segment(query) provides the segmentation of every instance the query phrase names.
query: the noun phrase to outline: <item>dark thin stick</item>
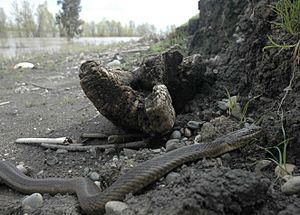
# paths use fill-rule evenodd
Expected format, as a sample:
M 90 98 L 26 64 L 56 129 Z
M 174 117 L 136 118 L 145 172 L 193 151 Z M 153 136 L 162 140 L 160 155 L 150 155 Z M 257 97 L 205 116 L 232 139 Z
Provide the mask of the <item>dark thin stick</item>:
M 81 138 L 85 138 L 96 139 L 104 139 L 108 138 L 108 135 L 101 133 L 83 133 L 82 135 L 81 133 Z
M 31 85 L 44 89 L 51 90 L 55 89 L 54 88 L 46 87 L 39 85 L 35 83 L 31 83 Z
M 77 145 L 73 144 L 65 146 L 63 145 L 49 144 L 43 143 L 40 145 L 44 148 L 57 149 L 64 149 L 70 151 L 88 151 L 92 149 L 101 149 L 116 148 L 120 149 L 125 148 L 135 149 L 144 148 L 148 147 L 148 143 L 147 143 L 143 141 L 135 141 L 137 142 L 132 142 L 117 144 L 98 145 L 88 145 L 90 146 L 84 145 Z
M 108 143 L 124 143 L 134 141 L 141 140 L 141 139 L 146 137 L 148 136 L 142 133 L 137 133 L 135 134 L 125 134 L 109 135 L 108 138 Z

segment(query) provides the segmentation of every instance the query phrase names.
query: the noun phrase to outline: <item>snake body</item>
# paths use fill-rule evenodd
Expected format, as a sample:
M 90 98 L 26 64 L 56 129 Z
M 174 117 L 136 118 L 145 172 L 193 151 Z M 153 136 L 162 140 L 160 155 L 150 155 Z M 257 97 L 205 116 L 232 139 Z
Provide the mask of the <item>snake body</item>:
M 117 200 L 123 200 L 128 193 L 134 193 L 157 180 L 170 171 L 186 162 L 193 161 L 205 157 L 216 157 L 227 152 L 241 147 L 245 145 L 255 138 L 260 134 L 260 127 L 252 125 L 250 126 L 230 133 L 224 136 L 217 138 L 211 142 L 191 145 L 182 147 L 142 163 L 133 168 L 123 175 L 109 187 L 102 192 L 91 180 L 82 177 L 78 178 L 55 178 L 33 179 L 23 174 L 13 165 L 6 161 L 0 161 L 0 181 L 13 189 L 23 193 L 30 194 L 35 192 L 55 194 L 58 193 L 76 193 L 81 207 L 84 213 L 89 214 L 103 214 L 105 210 L 105 205 L 108 201 Z

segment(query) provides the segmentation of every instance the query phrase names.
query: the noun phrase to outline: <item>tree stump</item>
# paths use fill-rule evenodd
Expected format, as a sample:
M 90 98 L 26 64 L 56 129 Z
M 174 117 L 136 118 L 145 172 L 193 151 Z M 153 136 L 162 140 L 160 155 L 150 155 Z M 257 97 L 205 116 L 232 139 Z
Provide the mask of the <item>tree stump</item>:
M 186 102 L 194 97 L 197 85 L 201 79 L 199 75 L 203 69 L 196 68 L 201 60 L 200 56 L 189 57 L 183 60 L 183 57 L 178 50 L 173 48 L 161 55 L 147 57 L 139 68 L 132 72 L 107 68 L 99 62 L 93 61 L 87 61 L 81 65 L 79 74 L 81 87 L 85 93 L 100 113 L 116 125 L 126 129 L 141 131 L 153 135 L 162 135 L 168 133 L 174 125 L 175 119 L 175 110 L 180 112 Z

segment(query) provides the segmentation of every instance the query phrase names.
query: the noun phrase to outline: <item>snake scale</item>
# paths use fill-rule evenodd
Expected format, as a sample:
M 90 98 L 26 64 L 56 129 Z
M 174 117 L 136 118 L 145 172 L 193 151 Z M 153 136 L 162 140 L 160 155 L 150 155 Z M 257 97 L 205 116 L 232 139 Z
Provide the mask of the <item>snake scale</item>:
M 35 192 L 55 194 L 58 193 L 76 193 L 81 207 L 84 213 L 89 214 L 103 214 L 105 211 L 105 205 L 108 201 L 117 200 L 123 200 L 128 193 L 134 193 L 157 180 L 170 171 L 186 162 L 193 161 L 205 157 L 215 157 L 243 146 L 259 136 L 261 130 L 259 126 L 251 125 L 251 126 L 229 133 L 210 142 L 185 146 L 169 152 L 142 163 L 131 169 L 123 175 L 109 187 L 102 192 L 92 181 L 87 178 L 82 177 L 76 178 L 56 178 L 34 179 L 23 174 L 12 164 L 6 161 L 0 161 L 0 181 L 13 189 L 23 193 L 30 194 Z

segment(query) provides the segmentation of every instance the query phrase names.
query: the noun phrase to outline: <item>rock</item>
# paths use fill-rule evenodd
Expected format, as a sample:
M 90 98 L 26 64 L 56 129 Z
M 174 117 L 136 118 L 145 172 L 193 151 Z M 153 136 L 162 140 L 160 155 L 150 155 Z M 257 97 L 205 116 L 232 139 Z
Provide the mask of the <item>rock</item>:
M 31 63 L 27 62 L 23 62 L 16 64 L 14 67 L 15 70 L 20 69 L 31 69 L 35 68 L 35 65 Z
M 294 177 L 293 177 L 287 181 L 287 182 L 282 185 L 281 189 L 283 193 L 291 195 L 294 194 L 300 193 L 300 176 L 296 176 Z
M 121 62 L 124 61 L 123 57 L 118 53 L 116 53 L 113 58 L 112 60 L 117 60 Z
M 84 59 L 85 55 L 82 51 L 79 56 L 79 59 L 82 60 Z
M 254 172 L 258 173 L 262 173 L 260 172 L 270 166 L 272 162 L 269 160 L 259 160 L 261 161 L 257 162 L 256 166 L 255 164 Z
M 172 132 L 169 138 L 170 139 L 180 139 L 181 138 L 181 134 L 180 131 L 176 130 Z
M 196 130 L 200 128 L 200 126 L 204 123 L 195 121 L 190 121 L 187 123 L 187 127 L 192 130 Z
M 15 167 L 21 172 L 26 175 L 28 173 L 28 169 L 25 167 L 23 162 L 19 162 L 21 163 Z
M 94 181 L 94 182 L 97 186 L 97 187 L 101 189 L 101 182 L 97 181 Z
M 152 149 L 151 151 L 155 154 L 159 154 L 161 151 L 161 149 Z
M 241 119 L 241 108 L 239 103 L 237 103 L 235 108 L 233 109 L 231 115 L 232 113 L 232 116 L 238 119 Z
M 173 183 L 176 179 L 180 177 L 180 174 L 175 172 L 170 172 L 166 177 L 165 179 L 167 184 Z
M 221 101 L 217 101 L 218 108 L 224 111 L 226 111 L 228 107 L 227 106 L 227 102 Z
M 172 140 L 168 140 L 166 144 L 166 149 L 167 153 L 168 151 L 172 151 L 173 150 L 181 147 L 182 145 L 180 143 L 179 139 L 170 139 Z
M 289 180 L 295 176 L 290 175 L 286 175 L 282 177 L 283 181 L 287 182 Z
M 235 103 L 236 105 L 234 109 L 233 109 L 231 114 L 235 117 L 239 119 L 241 116 L 241 107 L 237 100 L 238 100 L 238 97 L 237 96 L 233 96 L 232 95 L 231 100 L 233 104 Z M 229 99 L 225 98 L 227 99 L 222 99 L 222 101 L 217 101 L 217 104 L 220 109 L 224 111 L 230 108 L 230 103 Z
M 184 136 L 187 137 L 191 137 L 192 136 L 192 132 L 189 128 L 185 128 L 184 131 Z
M 136 154 L 136 150 L 124 148 L 123 151 L 124 151 L 124 155 L 128 157 L 129 158 L 131 158 L 135 156 Z
M 32 195 L 28 196 L 27 197 L 23 199 L 22 204 L 22 205 L 24 209 L 28 209 L 32 208 L 33 209 L 41 207 L 43 204 L 43 198 L 41 194 L 39 193 L 33 193 Z
M 58 154 L 63 154 L 68 153 L 68 150 L 62 149 L 57 149 L 56 152 Z
M 121 66 L 121 62 L 118 60 L 116 59 L 112 61 L 107 64 L 107 67 L 114 68 L 120 68 Z
M 54 156 L 48 156 L 46 159 L 46 164 L 50 166 L 53 166 L 57 164 L 58 162 L 58 158 Z
M 97 156 L 97 152 L 95 148 L 93 147 L 89 149 L 89 154 L 90 152 L 91 156 L 96 157 Z
M 84 176 L 86 176 L 90 173 L 90 169 L 91 168 L 88 167 L 84 168 L 83 173 Z
M 221 158 L 222 160 L 226 161 L 230 161 L 231 160 L 231 156 L 230 153 L 226 153 L 222 155 Z
M 275 175 L 279 177 L 282 177 L 288 174 L 290 174 L 291 175 L 294 171 L 296 168 L 296 166 L 292 164 L 288 164 L 288 162 L 285 167 L 285 171 L 283 168 L 284 167 L 276 166 L 275 171 Z
M 128 205 L 126 203 L 118 201 L 110 201 L 106 203 L 105 206 L 106 215 L 122 215 L 122 211 L 124 211 L 127 207 L 128 209 Z
M 95 172 L 91 172 L 89 175 L 89 178 L 93 181 L 98 181 L 100 179 L 100 175 L 99 174 Z
M 203 135 L 199 134 L 195 136 L 194 140 L 194 144 L 198 144 L 202 142 L 202 136 Z

